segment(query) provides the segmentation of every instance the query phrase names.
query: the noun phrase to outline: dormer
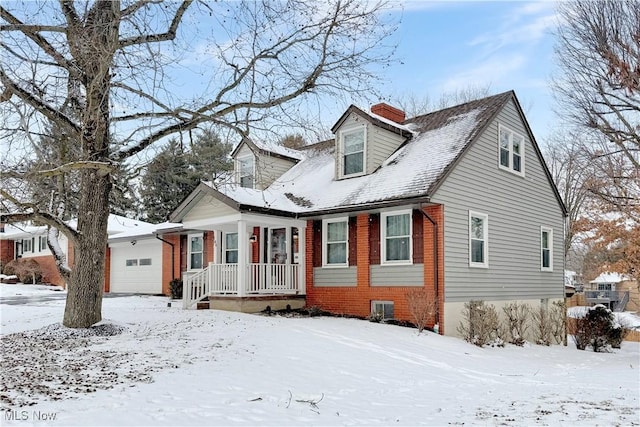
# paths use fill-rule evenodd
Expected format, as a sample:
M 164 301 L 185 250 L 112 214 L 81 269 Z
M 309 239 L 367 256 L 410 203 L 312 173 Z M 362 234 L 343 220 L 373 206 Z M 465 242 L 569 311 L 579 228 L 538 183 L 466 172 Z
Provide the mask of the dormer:
M 371 113 L 367 113 L 352 104 L 332 128 L 335 138 L 336 167 L 335 176 L 338 180 L 356 177 L 372 173 L 380 167 L 384 161 L 410 137 L 411 133 L 402 123 L 405 119 L 404 112 L 394 107 L 382 103 L 371 106 Z
M 291 149 L 278 145 L 252 141 L 245 139 L 237 146 L 231 154 L 234 164 L 234 180 L 240 187 L 263 190 L 271 184 L 294 165 L 302 159 L 303 155 L 299 151 Z

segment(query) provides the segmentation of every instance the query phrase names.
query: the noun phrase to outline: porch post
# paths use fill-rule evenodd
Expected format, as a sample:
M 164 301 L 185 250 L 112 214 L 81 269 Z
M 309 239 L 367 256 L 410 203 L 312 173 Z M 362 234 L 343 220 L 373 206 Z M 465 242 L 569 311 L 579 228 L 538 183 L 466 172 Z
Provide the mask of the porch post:
M 298 230 L 298 293 L 306 296 L 306 227 L 299 227 Z
M 247 225 L 246 220 L 240 219 L 237 224 L 238 230 L 238 261 L 237 268 L 238 266 L 237 281 L 238 279 L 237 288 L 237 293 L 239 297 L 244 297 L 246 294 L 247 282 L 247 270 L 248 248 Z

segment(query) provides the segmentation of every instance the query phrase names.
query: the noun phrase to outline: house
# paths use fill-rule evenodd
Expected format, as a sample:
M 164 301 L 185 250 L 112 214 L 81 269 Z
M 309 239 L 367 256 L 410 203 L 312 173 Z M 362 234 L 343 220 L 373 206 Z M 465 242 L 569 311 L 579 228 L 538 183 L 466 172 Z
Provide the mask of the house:
M 513 90 L 410 119 L 401 111 L 384 103 L 372 106 L 370 113 L 351 105 L 332 127 L 334 139 L 296 150 L 284 151 L 245 139 L 234 151 L 235 177 L 233 184 L 201 183 L 174 211 L 169 220 L 182 224 L 188 235 L 162 237 L 179 247 L 181 238 L 186 247 L 186 266 L 173 265 L 184 271 L 185 307 L 193 307 L 200 299 L 208 299 L 212 308 L 257 311 L 267 308 L 314 306 L 331 312 L 365 317 L 373 313 L 389 318 L 412 321 L 406 295 L 411 289 L 425 289 L 438 304 L 430 325 L 438 324 L 442 334 L 454 335 L 466 302 L 479 299 L 499 307 L 513 301 L 545 306 L 564 297 L 563 229 L 566 211 Z
M 637 310 L 640 306 L 640 298 L 638 290 L 637 282 L 628 276 L 614 272 L 603 272 L 597 277 L 589 282 L 589 287 L 584 291 L 587 304 L 593 305 L 598 304 L 602 304 L 614 311 Z
M 162 248 L 164 243 L 155 236 L 160 232 L 175 231 L 182 228 L 181 224 L 153 224 L 113 214 L 109 216 L 107 230 L 109 237 L 106 258 L 104 291 L 110 292 L 158 294 L 168 294 L 169 281 L 163 282 L 163 269 Z M 67 286 L 56 268 L 56 263 L 47 243 L 47 227 L 28 224 L 6 224 L 0 232 L 0 254 L 3 265 L 14 258 L 31 258 L 37 261 L 43 273 L 42 282 L 63 286 Z M 73 246 L 63 234 L 59 239 L 60 246 L 67 259 L 68 264 L 72 267 L 74 255 Z M 70 220 L 69 225 L 74 226 L 76 220 Z

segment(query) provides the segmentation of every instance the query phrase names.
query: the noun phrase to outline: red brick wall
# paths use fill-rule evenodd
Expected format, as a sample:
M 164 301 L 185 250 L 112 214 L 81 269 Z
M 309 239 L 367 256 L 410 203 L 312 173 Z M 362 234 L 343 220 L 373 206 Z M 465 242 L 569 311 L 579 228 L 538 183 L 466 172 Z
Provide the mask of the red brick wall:
M 0 240 L 0 262 L 5 264 L 14 259 L 14 240 Z
M 319 246 L 317 241 L 318 233 L 313 232 L 313 221 L 308 221 L 307 232 L 306 282 L 308 306 L 318 306 L 324 310 L 336 313 L 366 317 L 371 313 L 371 300 L 389 300 L 394 302 L 394 317 L 399 320 L 412 321 L 406 298 L 406 292 L 416 287 L 370 287 L 370 264 L 379 260 L 379 215 L 362 214 L 357 216 L 357 286 L 341 287 L 313 287 L 313 249 Z M 434 272 L 434 227 L 427 219 L 414 216 L 414 226 L 418 228 L 417 232 L 422 234 L 422 242 L 417 248 L 422 254 L 422 262 L 424 266 L 425 288 L 435 293 Z M 444 268 L 443 257 L 443 211 L 441 205 L 423 209 L 438 223 L 439 246 L 438 251 L 439 277 L 439 315 L 440 333 L 444 333 L 443 328 L 443 272 Z M 428 326 L 433 326 L 435 319 L 431 319 Z
M 256 236 L 256 241 L 249 243 L 250 247 L 249 249 L 251 252 L 251 263 L 259 263 L 260 257 L 260 250 L 261 246 L 260 237 L 260 227 L 253 227 L 252 235 Z
M 42 283 L 49 283 L 64 287 L 66 286 L 65 282 L 60 275 L 56 266 L 55 261 L 52 255 L 45 256 L 31 257 L 29 258 L 37 261 L 41 268 L 43 274 Z
M 203 267 L 206 268 L 210 262 L 213 262 L 214 256 L 214 231 L 206 231 L 203 238 L 204 252 L 204 263 Z
M 181 278 L 181 235 L 165 235 L 161 238 L 174 244 L 174 247 L 166 243 L 162 242 L 162 293 L 165 295 L 170 295 L 170 281 L 176 278 Z M 172 260 L 173 258 L 173 271 L 172 268 Z M 172 257 L 172 249 L 174 253 Z

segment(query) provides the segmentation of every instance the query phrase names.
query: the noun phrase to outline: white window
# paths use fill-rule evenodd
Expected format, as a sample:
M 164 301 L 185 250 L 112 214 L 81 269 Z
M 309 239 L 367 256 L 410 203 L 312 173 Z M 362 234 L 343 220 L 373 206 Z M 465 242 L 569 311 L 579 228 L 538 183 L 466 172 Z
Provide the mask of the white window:
M 47 236 L 39 236 L 39 240 L 38 238 L 39 244 L 38 243 L 39 248 L 39 252 L 45 251 L 48 248 L 47 243 Z
M 487 268 L 489 263 L 488 262 L 488 215 L 475 212 L 469 210 L 469 263 L 470 267 L 476 267 Z
M 381 214 L 381 242 L 382 264 L 405 264 L 412 263 L 412 231 L 411 210 L 400 211 L 385 213 Z
M 238 263 L 238 233 L 225 233 L 225 246 L 224 251 L 225 255 L 224 257 L 225 263 L 233 264 Z
M 241 187 L 246 188 L 254 188 L 255 164 L 254 158 L 251 154 L 250 156 L 243 157 L 238 159 L 239 181 Z
M 23 239 L 22 248 L 24 253 L 28 252 L 32 252 L 33 247 L 32 244 L 32 239 Z
M 391 301 L 372 301 L 371 306 L 371 312 L 372 316 L 381 320 L 394 319 L 394 303 Z
M 341 218 L 337 219 L 323 220 L 323 265 L 328 266 L 348 266 L 348 218 Z
M 148 266 L 152 265 L 152 259 L 150 258 L 146 258 L 142 259 L 139 259 L 139 265 L 142 266 Z
M 188 268 L 189 270 L 196 269 L 203 269 L 203 251 L 204 247 L 202 234 L 198 234 L 196 235 L 188 235 L 188 259 L 189 263 Z
M 365 129 L 361 127 L 361 128 L 350 130 L 340 132 L 340 150 L 342 158 L 342 176 L 358 175 L 363 174 L 365 169 L 365 156 L 364 152 L 365 146 Z
M 541 271 L 553 271 L 553 229 L 546 227 L 541 227 Z
M 136 259 L 127 259 L 126 262 L 126 266 L 129 267 L 137 266 L 138 264 L 138 260 Z
M 501 125 L 499 127 L 499 167 L 501 168 L 520 175 L 524 175 L 524 140 L 523 136 L 516 133 Z

